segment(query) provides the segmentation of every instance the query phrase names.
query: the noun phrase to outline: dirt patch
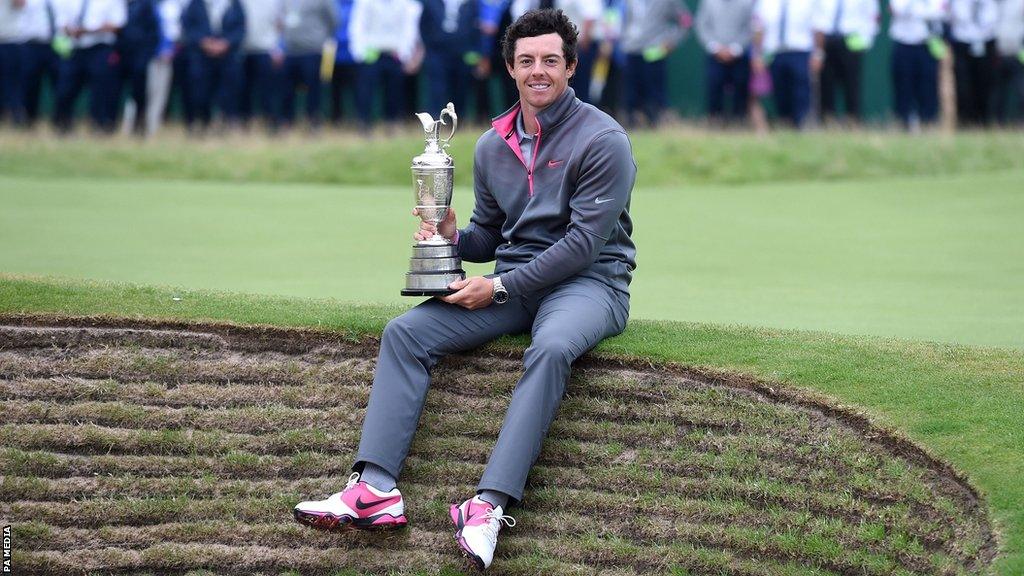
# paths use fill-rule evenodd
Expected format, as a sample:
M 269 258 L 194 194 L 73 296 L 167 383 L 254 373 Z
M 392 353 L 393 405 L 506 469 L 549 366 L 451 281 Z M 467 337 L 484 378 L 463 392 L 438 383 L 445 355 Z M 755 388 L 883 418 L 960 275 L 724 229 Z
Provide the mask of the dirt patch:
M 522 359 L 517 354 L 484 352 L 450 357 L 439 365 L 402 482 L 412 529 L 385 536 L 320 534 L 291 523 L 290 508 L 298 500 L 326 495 L 342 485 L 356 447 L 378 347 L 374 339 L 348 340 L 316 331 L 125 320 L 0 317 L 0 522 L 14 525 L 15 567 L 22 573 L 154 572 L 179 573 L 200 570 L 222 573 L 449 573 L 460 566 L 449 532 L 446 506 L 470 494 L 496 437 Z M 992 529 L 979 495 L 953 469 L 897 435 L 877 428 L 862 416 L 791 389 L 726 375 L 700 373 L 681 367 L 585 358 L 577 364 L 562 408 L 531 477 L 524 502 L 512 511 L 520 523 L 501 537 L 494 574 L 636 574 L 661 573 L 753 575 L 798 574 L 956 574 L 985 572 L 996 551 Z

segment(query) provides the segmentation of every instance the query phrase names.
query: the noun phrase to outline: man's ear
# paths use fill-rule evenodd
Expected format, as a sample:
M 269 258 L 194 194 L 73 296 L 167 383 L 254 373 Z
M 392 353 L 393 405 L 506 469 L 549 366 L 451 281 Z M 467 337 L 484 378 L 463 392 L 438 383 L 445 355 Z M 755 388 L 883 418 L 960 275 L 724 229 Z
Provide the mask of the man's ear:
M 571 63 L 573 64 L 567 66 L 567 77 L 572 77 L 575 73 L 576 68 L 578 63 L 578 59 Z
M 515 78 L 514 70 L 513 65 L 509 63 L 506 60 L 506 68 L 508 72 L 510 77 Z

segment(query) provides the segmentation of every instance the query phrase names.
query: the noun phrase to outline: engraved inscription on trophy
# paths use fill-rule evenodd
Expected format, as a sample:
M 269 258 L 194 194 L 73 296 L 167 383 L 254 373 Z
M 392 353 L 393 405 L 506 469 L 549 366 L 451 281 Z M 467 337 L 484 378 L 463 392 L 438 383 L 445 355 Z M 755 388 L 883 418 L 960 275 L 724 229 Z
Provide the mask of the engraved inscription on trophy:
M 424 152 L 413 159 L 411 168 L 414 182 L 416 207 L 421 219 L 437 227 L 446 217 L 451 204 L 454 180 L 454 161 L 445 151 L 457 128 L 457 117 L 453 104 L 449 103 L 441 112 L 437 121 L 429 113 L 420 113 L 416 115 L 423 127 L 426 143 Z M 405 287 L 401 293 L 407 296 L 441 296 L 453 293 L 448 287 L 452 282 L 466 278 L 456 245 L 436 232 L 432 237 L 418 242 L 414 245 Z M 450 129 L 446 138 L 441 139 L 438 134 L 443 126 Z

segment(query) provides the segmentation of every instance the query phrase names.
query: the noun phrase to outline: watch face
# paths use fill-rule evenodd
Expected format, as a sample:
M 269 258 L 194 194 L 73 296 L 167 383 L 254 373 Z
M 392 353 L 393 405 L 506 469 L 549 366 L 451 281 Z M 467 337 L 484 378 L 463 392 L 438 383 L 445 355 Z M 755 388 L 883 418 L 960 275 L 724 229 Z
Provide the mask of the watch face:
M 493 301 L 498 304 L 503 304 L 508 301 L 509 297 L 508 292 L 503 290 L 501 291 L 495 291 L 493 297 Z

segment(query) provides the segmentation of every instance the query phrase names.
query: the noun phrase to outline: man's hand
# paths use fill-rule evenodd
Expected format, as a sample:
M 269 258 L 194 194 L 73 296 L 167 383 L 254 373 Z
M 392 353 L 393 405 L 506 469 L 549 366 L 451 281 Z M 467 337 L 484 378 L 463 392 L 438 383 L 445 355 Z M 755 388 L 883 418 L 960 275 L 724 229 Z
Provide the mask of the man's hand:
M 493 280 L 480 276 L 476 276 L 454 282 L 449 285 L 450 289 L 458 291 L 454 294 L 441 298 L 445 302 L 457 305 L 470 310 L 485 308 L 493 302 Z
M 414 234 L 414 240 L 419 241 L 429 239 L 436 233 L 440 233 L 440 235 L 449 240 L 453 239 L 457 230 L 455 211 L 450 206 L 445 217 L 436 228 L 432 223 L 421 220 L 420 230 Z M 419 216 L 419 212 L 415 207 L 412 212 L 414 216 Z
M 734 58 L 734 56 L 730 50 L 726 47 L 721 47 L 715 54 L 716 59 L 723 64 L 727 64 L 731 62 Z

